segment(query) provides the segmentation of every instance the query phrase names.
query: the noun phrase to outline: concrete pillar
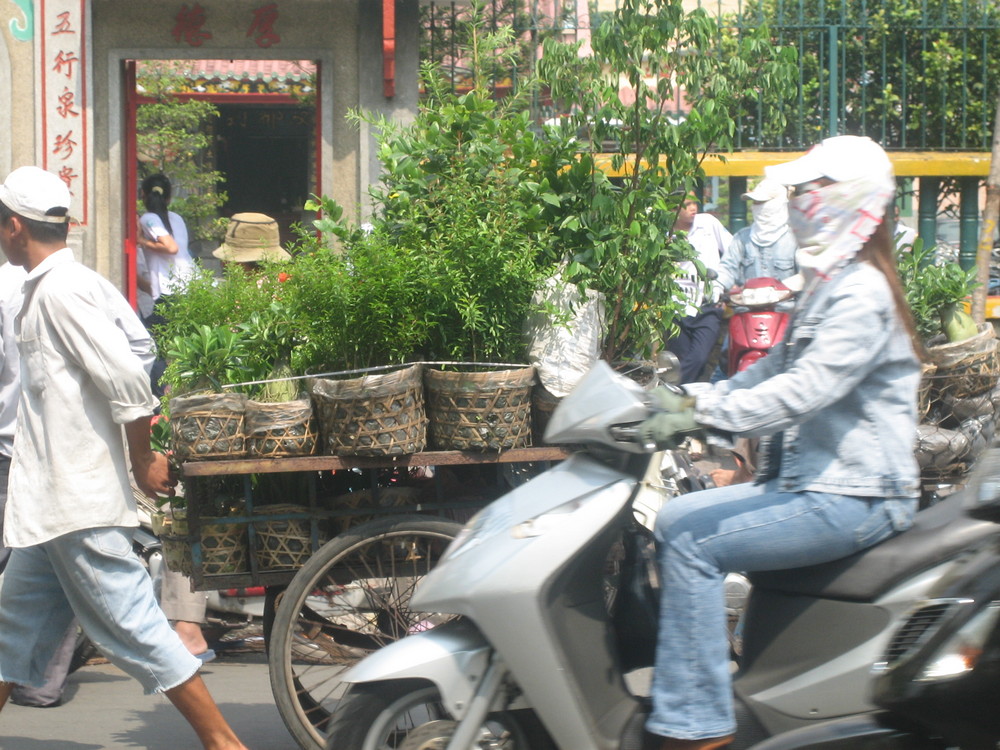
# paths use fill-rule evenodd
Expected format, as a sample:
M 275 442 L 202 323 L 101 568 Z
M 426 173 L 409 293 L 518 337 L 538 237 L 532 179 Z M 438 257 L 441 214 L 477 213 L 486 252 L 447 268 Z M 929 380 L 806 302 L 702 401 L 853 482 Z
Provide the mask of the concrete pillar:
M 975 267 L 979 236 L 979 179 L 971 177 L 964 177 L 959 179 L 960 191 L 960 212 L 959 227 L 960 231 L 959 264 L 965 270 Z
M 746 202 L 743 200 L 742 196 L 747 190 L 748 181 L 746 177 L 738 176 L 733 176 L 729 178 L 729 228 L 730 232 L 735 233 L 748 225 Z
M 937 211 L 937 202 L 940 184 L 939 178 L 933 177 L 920 177 L 919 181 L 918 234 L 926 246 L 936 245 Z

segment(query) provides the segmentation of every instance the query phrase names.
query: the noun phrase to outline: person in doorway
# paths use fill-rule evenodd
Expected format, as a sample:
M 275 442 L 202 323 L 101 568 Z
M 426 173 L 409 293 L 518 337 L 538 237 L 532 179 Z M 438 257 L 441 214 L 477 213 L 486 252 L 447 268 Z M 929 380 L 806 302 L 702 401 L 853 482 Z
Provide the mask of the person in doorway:
M 723 312 L 717 303 L 717 283 L 711 283 L 712 293 L 705 294 L 706 279 L 702 278 L 695 263 L 686 261 L 680 264 L 677 282 L 683 292 L 684 314 L 677 322 L 680 330 L 675 337 L 666 342 L 666 348 L 677 356 L 680 362 L 682 382 L 693 382 L 700 376 L 718 339 Z M 707 271 L 714 275 L 718 274 L 722 256 L 733 237 L 713 215 L 698 212 L 697 199 L 692 195 L 683 203 L 674 226 L 674 232 L 683 231 L 695 250 L 698 259 Z
M 666 408 L 642 424 L 643 439 L 662 445 L 691 430 L 705 429 L 727 434 L 771 436 L 756 482 L 716 488 L 677 497 L 661 509 L 655 526 L 662 591 L 659 640 L 652 689 L 653 708 L 646 726 L 658 750 L 705 750 L 729 745 L 735 728 L 723 590 L 725 573 L 801 567 L 839 559 L 875 544 L 911 526 L 916 509 L 920 478 L 913 452 L 921 348 L 895 268 L 890 207 L 895 188 L 892 166 L 883 149 L 866 137 L 842 136 L 825 140 L 799 159 L 766 169 L 769 178 L 796 189 L 790 204 L 790 224 L 800 248 L 796 256 L 804 281 L 786 337 L 765 359 L 692 397 L 665 390 L 655 392 Z
M 248 272 L 256 272 L 261 262 L 288 260 L 291 256 L 280 246 L 278 223 L 269 216 L 257 213 L 237 213 L 230 220 L 224 242 L 212 255 L 226 264 L 238 265 Z M 206 595 L 202 592 L 191 591 L 190 579 L 182 574 L 166 571 L 163 577 L 161 606 L 188 650 L 204 663 L 216 659 L 216 651 L 207 644 L 202 628 L 206 613 Z
M 138 680 L 148 693 L 163 692 L 192 726 L 204 748 L 211 750 L 247 750 L 219 712 L 198 672 L 201 662 L 188 653 L 157 604 L 151 579 L 132 550 L 131 530 L 138 522 L 125 454 L 125 441 L 136 486 L 151 497 L 171 494 L 175 483 L 165 455 L 151 451 L 150 421 L 155 405 L 143 359 L 134 353 L 123 327 L 139 324 L 134 312 L 115 287 L 97 273 L 75 261 L 67 242 L 71 198 L 65 183 L 55 175 L 33 166 L 13 171 L 0 186 L 0 246 L 11 263 L 26 268 L 25 303 L 16 323 L 21 385 L 4 525 L 4 543 L 12 548 L 0 597 L 0 708 L 7 702 L 15 684 L 37 686 L 44 683 L 42 668 L 75 614 L 87 634 L 115 665 Z
M 184 574 L 164 568 L 161 581 L 161 608 L 188 651 L 203 663 L 213 662 L 217 655 L 215 650 L 209 647 L 201 627 L 206 622 L 207 603 L 207 594 L 202 591 L 193 591 L 190 578 Z
M 14 319 L 20 311 L 23 301 L 22 287 L 26 276 L 25 269 L 5 262 L 0 268 L 0 574 L 4 572 L 11 550 L 2 544 L 3 515 L 7 497 L 7 488 L 20 388 L 19 359 L 14 330 Z M 73 618 L 45 668 L 45 683 L 40 687 L 15 686 L 10 699 L 15 704 L 36 707 L 52 707 L 60 705 L 69 674 L 76 640 L 77 624 Z
M 225 264 L 238 264 L 249 272 L 257 271 L 260 263 L 267 261 L 285 261 L 291 258 L 288 252 L 281 247 L 278 222 L 266 214 L 248 212 L 234 214 L 230 219 L 223 244 L 211 254 Z
M 194 263 L 188 247 L 188 229 L 182 217 L 169 209 L 172 193 L 171 181 L 161 172 L 145 178 L 141 185 L 142 199 L 146 209 L 139 219 L 140 230 L 137 243 L 145 257 L 145 264 L 148 271 L 149 291 L 154 303 L 154 311 L 147 322 L 147 326 L 163 322 L 156 308 L 162 305 L 164 297 L 183 289 L 183 284 L 194 272 Z
M 161 172 L 146 177 L 141 184 L 141 192 L 146 211 L 140 217 L 137 244 L 143 262 L 137 262 L 137 270 L 145 268 L 145 274 L 136 279 L 138 287 L 152 299 L 152 312 L 142 321 L 150 331 L 166 322 L 162 312 L 168 296 L 182 290 L 185 282 L 196 269 L 188 247 L 188 231 L 184 220 L 176 213 L 168 210 L 172 195 L 172 187 L 168 178 Z M 154 395 L 161 398 L 164 394 L 160 382 L 166 366 L 164 358 L 158 355 L 154 363 L 151 375 L 151 384 Z

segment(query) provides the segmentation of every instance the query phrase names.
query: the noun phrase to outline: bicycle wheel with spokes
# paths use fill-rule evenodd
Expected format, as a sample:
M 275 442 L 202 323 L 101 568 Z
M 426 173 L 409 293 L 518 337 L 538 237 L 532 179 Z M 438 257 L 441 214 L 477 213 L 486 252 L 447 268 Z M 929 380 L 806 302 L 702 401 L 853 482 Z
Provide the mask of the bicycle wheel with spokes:
M 428 629 L 452 618 L 448 615 L 413 612 L 408 605 L 413 589 L 435 564 L 461 528 L 460 524 L 424 516 L 394 516 L 359 525 L 336 537 L 315 553 L 297 574 L 278 602 L 269 650 L 269 669 L 273 695 L 284 722 L 303 750 L 322 750 L 331 716 L 344 691 L 339 675 L 367 654 L 413 631 Z

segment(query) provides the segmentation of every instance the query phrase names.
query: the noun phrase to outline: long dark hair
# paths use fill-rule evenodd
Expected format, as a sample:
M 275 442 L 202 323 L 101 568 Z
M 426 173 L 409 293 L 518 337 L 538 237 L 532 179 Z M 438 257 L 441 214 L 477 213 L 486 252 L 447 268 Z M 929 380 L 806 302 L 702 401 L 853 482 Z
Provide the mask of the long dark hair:
M 160 217 L 169 234 L 173 234 L 168 212 L 168 207 L 171 199 L 172 187 L 169 179 L 162 173 L 156 173 L 145 178 L 141 185 L 143 200 L 146 209 Z
M 922 361 L 926 360 L 926 351 L 919 335 L 898 273 L 895 252 L 895 241 L 893 233 L 892 212 L 892 203 L 887 208 L 882 221 L 864 245 L 858 255 L 858 259 L 872 264 L 884 275 L 888 282 L 893 296 L 897 313 L 909 336 L 915 353 Z

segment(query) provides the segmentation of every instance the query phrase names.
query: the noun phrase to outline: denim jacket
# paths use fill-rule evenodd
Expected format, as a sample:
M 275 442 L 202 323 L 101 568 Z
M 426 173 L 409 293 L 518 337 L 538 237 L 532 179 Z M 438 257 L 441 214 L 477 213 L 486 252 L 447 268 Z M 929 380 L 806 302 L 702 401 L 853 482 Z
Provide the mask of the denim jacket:
M 707 427 L 748 436 L 774 436 L 780 457 L 780 467 L 765 461 L 758 476 L 758 482 L 777 478 L 781 491 L 814 491 L 892 499 L 913 498 L 919 493 L 919 474 L 914 455 L 917 393 L 921 371 L 909 338 L 897 314 L 889 285 L 882 273 L 866 262 L 854 262 L 839 272 L 807 301 L 805 309 L 797 309 L 784 338 L 763 360 L 697 397 L 696 420 Z
M 749 278 L 770 277 L 783 280 L 796 273 L 796 265 L 795 256 L 798 246 L 791 231 L 787 231 L 772 244 L 764 246 L 759 246 L 751 240 L 751 227 L 746 227 L 735 234 L 722 259 L 718 275 L 718 282 L 723 289 L 728 290 L 734 285 L 744 285 Z

